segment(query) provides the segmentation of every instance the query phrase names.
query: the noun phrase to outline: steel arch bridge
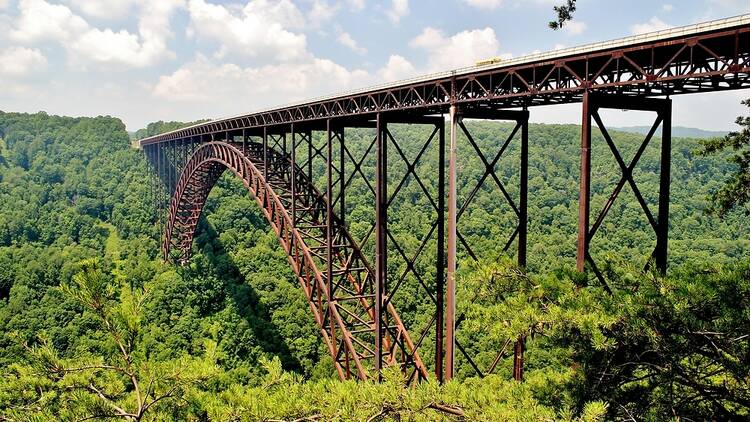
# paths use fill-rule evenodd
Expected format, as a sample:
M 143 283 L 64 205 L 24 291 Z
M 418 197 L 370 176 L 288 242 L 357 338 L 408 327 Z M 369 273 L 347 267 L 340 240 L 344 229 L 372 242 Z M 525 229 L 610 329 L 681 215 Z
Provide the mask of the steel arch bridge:
M 144 139 L 139 142 L 155 173 L 154 200 L 163 229 L 163 257 L 178 263 L 188 262 L 198 220 L 210 190 L 227 169 L 240 179 L 261 208 L 286 253 L 341 378 L 378 378 L 383 367 L 399 365 L 409 383 L 434 376 L 441 381 L 452 377 L 460 363 L 481 376 L 493 372 L 505 354 L 514 355 L 513 377 L 523 379 L 524 336 L 508 340 L 493 359 L 481 361 L 470 354 L 456 338 L 463 316 L 457 313 L 455 273 L 458 248 L 468 257 L 477 258 L 470 239 L 462 235 L 460 219 L 473 205 L 480 189 L 490 189 L 505 200 L 516 220 L 500 250 L 514 249 L 519 266 L 526 266 L 527 234 L 529 107 L 550 104 L 580 103 L 582 107 L 581 164 L 576 269 L 589 272 L 609 289 L 590 252 L 590 244 L 620 192 L 629 185 L 654 232 L 655 248 L 648 263 L 664 273 L 667 267 L 672 106 L 671 95 L 750 88 L 750 15 L 721 20 L 432 75 L 201 124 Z M 600 114 L 601 109 L 626 109 L 652 112 L 654 123 L 631 162 L 624 161 Z M 592 217 L 590 204 L 592 123 L 599 129 L 622 175 L 603 208 Z M 408 184 L 417 190 L 431 216 L 415 246 L 408 247 L 388 227 L 396 222 L 391 211 Z M 633 175 L 640 158 L 660 128 L 661 155 L 658 200 L 654 210 L 645 200 Z M 476 141 L 462 119 L 509 120 L 513 128 L 499 150 L 489 152 Z M 374 206 L 363 238 L 354 237 L 347 194 L 357 182 L 372 198 Z M 457 183 L 459 145 L 485 168 L 470 192 L 459 199 Z M 399 304 L 409 300 L 403 287 L 410 282 L 433 310 L 429 321 L 403 321 L 398 312 Z M 519 171 L 517 194 L 501 179 L 496 167 L 511 145 L 518 149 Z M 403 138 L 392 128 L 395 123 L 425 126 L 425 139 Z M 344 138 L 352 127 L 373 134 L 364 145 L 355 146 Z M 438 174 L 436 187 L 424 182 L 417 165 L 426 164 Z M 403 147 L 407 141 L 419 147 L 418 154 L 410 156 Z M 415 264 L 424 259 L 433 261 L 431 270 Z M 365 170 L 365 163 L 374 163 L 374 175 Z

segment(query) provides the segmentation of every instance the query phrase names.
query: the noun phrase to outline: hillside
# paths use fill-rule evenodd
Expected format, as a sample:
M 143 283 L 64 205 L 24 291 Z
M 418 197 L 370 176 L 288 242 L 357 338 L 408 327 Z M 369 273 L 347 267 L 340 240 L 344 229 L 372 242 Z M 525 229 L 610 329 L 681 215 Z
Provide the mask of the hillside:
M 705 138 L 724 137 L 729 131 L 713 131 L 681 126 L 672 126 L 672 137 L 692 138 L 696 138 L 698 139 Z M 629 127 L 623 127 L 615 128 L 615 130 L 624 132 L 635 133 L 646 135 L 652 127 L 648 126 L 631 126 Z
M 142 401 L 154 401 L 147 418 L 166 420 L 286 420 L 396 418 L 411 420 L 453 420 L 458 411 L 469 419 L 598 420 L 624 417 L 657 418 L 668 412 L 695 419 L 745 417 L 750 413 L 746 358 L 750 297 L 750 224 L 740 211 L 721 219 L 704 213 L 708 194 L 719 187 L 730 168 L 724 156 L 696 157 L 699 139 L 674 139 L 670 239 L 670 279 L 641 273 L 654 238 L 633 194 L 625 188 L 591 247 L 616 289 L 614 297 L 571 271 L 575 251 L 580 129 L 573 125 L 531 125 L 530 130 L 529 216 L 529 268 L 519 272 L 499 252 L 512 228 L 512 214 L 497 190 L 482 189 L 460 222 L 462 232 L 484 260 L 474 264 L 462 249 L 459 310 L 466 315 L 458 338 L 485 368 L 507 340 L 527 336 L 526 383 L 510 382 L 512 354 L 501 358 L 496 374 L 481 381 L 464 361 L 456 382 L 441 387 L 429 382 L 405 390 L 397 371 L 388 371 L 386 384 L 339 382 L 301 290 L 262 214 L 237 180 L 225 175 L 210 195 L 196 239 L 195 254 L 189 266 L 178 268 L 163 263 L 158 255 L 158 230 L 150 194 L 150 175 L 141 152 L 132 148 L 123 123 L 113 117 L 79 118 L 0 112 L 0 419 L 81 419 L 119 409 L 144 408 Z M 390 217 L 395 239 L 414 250 L 432 213 L 416 182 L 399 192 Z M 599 134 L 594 137 L 593 209 L 600 209 L 617 179 L 617 167 Z M 658 184 L 658 145 L 655 141 L 646 151 L 634 178 L 653 210 Z M 357 183 L 347 197 L 352 233 L 360 237 L 372 202 L 365 184 Z M 417 295 L 416 280 L 409 280 L 399 307 L 406 322 L 416 324 L 430 320 L 426 297 Z M 491 157 L 511 128 L 504 124 L 468 122 L 482 149 Z M 459 197 L 467 197 L 483 168 L 465 143 L 460 147 Z M 517 195 L 518 167 L 515 143 L 496 167 L 511 196 Z M 435 148 L 430 148 L 416 171 L 429 191 L 436 189 Z M 639 136 L 618 131 L 614 136 L 627 161 L 638 146 Z M 425 139 L 424 129 L 404 126 L 393 128 L 396 139 Z M 365 150 L 369 131 L 346 133 L 354 153 Z M 138 132 L 142 135 L 177 126 L 161 122 Z M 404 154 L 413 158 L 422 145 L 404 141 Z M 431 256 L 416 261 L 416 270 L 430 273 Z M 373 175 L 373 161 L 365 160 L 363 174 Z M 423 355 L 432 369 L 432 351 L 426 346 Z M 395 164 L 390 170 L 394 179 L 405 167 Z

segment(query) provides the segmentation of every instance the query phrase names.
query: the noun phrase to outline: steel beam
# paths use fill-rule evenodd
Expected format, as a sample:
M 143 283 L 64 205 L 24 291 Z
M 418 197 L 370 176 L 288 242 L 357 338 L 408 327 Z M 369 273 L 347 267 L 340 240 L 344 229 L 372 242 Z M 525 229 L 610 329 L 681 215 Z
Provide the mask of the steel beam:
M 671 99 L 635 98 L 627 96 L 586 93 L 583 104 L 581 188 L 579 199 L 579 230 L 576 269 L 582 273 L 588 264 L 606 290 L 611 292 L 610 288 L 597 267 L 589 249 L 592 239 L 604 220 L 612 205 L 626 183 L 630 185 L 641 207 L 656 235 L 656 246 L 651 256 L 658 271 L 666 274 L 669 216 L 669 196 L 671 153 Z M 622 172 L 620 179 L 594 224 L 590 226 L 591 129 L 592 118 L 596 122 L 616 161 Z M 599 109 L 624 109 L 654 112 L 658 116 L 629 165 L 625 163 L 599 115 Z M 662 135 L 660 169 L 659 213 L 657 219 L 654 218 L 633 177 L 633 171 L 659 125 L 662 125 Z
M 291 205 L 291 219 L 292 223 L 296 228 L 297 220 L 296 216 L 297 198 L 297 183 L 296 164 L 297 134 L 295 130 L 295 124 L 292 122 L 290 129 L 292 138 L 290 165 L 291 166 L 290 175 L 290 186 L 292 198 Z
M 257 128 L 268 125 L 281 125 L 293 122 L 317 125 L 329 118 L 344 118 L 353 120 L 370 119 L 382 110 L 412 112 L 418 115 L 437 114 L 447 111 L 451 105 L 461 104 L 471 108 L 489 104 L 503 108 L 580 102 L 586 91 L 647 97 L 750 88 L 750 24 L 746 17 L 721 30 L 696 30 L 690 35 L 676 33 L 672 38 L 647 41 L 635 39 L 618 46 L 606 45 L 592 51 L 571 51 L 569 55 L 560 56 L 561 52 L 549 53 L 555 59 L 537 57 L 511 63 L 437 75 L 319 100 L 206 123 L 144 139 L 142 144 L 224 130 L 248 127 Z
M 339 133 L 339 199 L 339 216 L 342 226 L 346 227 L 346 203 L 345 199 L 346 183 L 345 160 L 346 162 L 345 151 L 345 129 L 342 127 Z
M 589 91 L 585 91 L 583 95 L 582 106 L 581 147 L 580 185 L 579 194 L 578 230 L 576 268 L 580 272 L 584 272 L 587 258 L 589 251 L 589 238 L 588 234 L 589 226 L 590 204 L 591 151 L 591 122 L 590 95 Z
M 451 105 L 449 112 L 450 140 L 448 158 L 449 162 L 448 175 L 448 226 L 447 249 L 446 290 L 445 317 L 446 322 L 445 347 L 445 374 L 444 379 L 447 381 L 452 379 L 454 374 L 455 348 L 455 333 L 456 323 L 455 314 L 456 296 L 455 273 L 456 269 L 457 223 L 457 135 L 459 118 L 457 106 Z
M 441 383 L 444 379 L 444 359 L 445 347 L 444 343 L 445 311 L 445 273 L 446 259 L 445 236 L 445 198 L 446 194 L 445 189 L 445 122 L 442 116 L 439 125 L 438 179 L 437 231 L 436 281 L 436 320 L 435 355 L 435 369 L 436 379 Z
M 326 276 L 326 295 L 328 303 L 328 309 L 330 328 L 330 336 L 334 348 L 334 352 L 339 353 L 335 348 L 337 347 L 335 326 L 335 316 L 332 304 L 331 306 L 333 279 L 333 238 L 334 234 L 333 227 L 333 208 L 332 204 L 333 168 L 332 164 L 333 152 L 333 134 L 331 130 L 331 119 L 327 120 L 326 137 L 326 183 L 327 187 L 325 197 L 326 215 L 325 222 L 325 226 Z
M 660 184 L 659 199 L 658 226 L 656 231 L 657 241 L 654 257 L 656 267 L 662 274 L 666 274 L 667 268 L 668 243 L 669 221 L 669 212 L 671 169 L 671 138 L 672 104 L 670 99 L 664 105 L 660 112 L 662 117 L 661 159 L 660 168 Z
M 525 118 L 521 128 L 520 168 L 519 205 L 519 222 L 517 262 L 520 267 L 525 268 L 527 263 L 527 244 L 528 222 L 528 113 Z M 528 111 L 524 110 L 527 113 Z
M 263 146 L 263 176 L 264 180 L 268 181 L 268 127 L 264 125 L 263 130 L 262 140 Z
M 387 260 L 388 256 L 387 243 L 387 203 L 388 199 L 387 188 L 387 126 L 381 113 L 377 113 L 376 167 L 376 207 L 375 214 L 376 252 L 375 287 L 375 316 L 374 320 L 375 346 L 375 361 L 374 368 L 378 380 L 382 380 L 383 334 L 383 303 L 385 298 L 387 286 Z

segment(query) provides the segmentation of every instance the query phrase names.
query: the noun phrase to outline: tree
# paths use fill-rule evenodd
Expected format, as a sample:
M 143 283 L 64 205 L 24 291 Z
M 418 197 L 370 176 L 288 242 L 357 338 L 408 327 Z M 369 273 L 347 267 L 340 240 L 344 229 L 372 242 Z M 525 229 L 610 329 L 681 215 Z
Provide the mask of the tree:
M 566 4 L 559 6 L 554 6 L 553 8 L 557 16 L 557 19 L 548 23 L 549 27 L 554 30 L 560 29 L 564 26 L 565 22 L 572 20 L 573 14 L 576 10 L 576 0 L 567 0 Z
M 750 202 L 750 116 L 738 116 L 735 123 L 740 126 L 740 130 L 731 132 L 723 138 L 719 138 L 708 140 L 703 143 L 703 148 L 699 153 L 705 156 L 729 149 L 733 150 L 733 155 L 729 158 L 729 162 L 736 165 L 736 169 L 729 177 L 721 188 L 710 196 L 712 203 L 710 210 L 718 215 L 723 216 L 732 209 L 738 208 Z M 741 102 L 750 108 L 750 99 Z M 750 215 L 750 208 L 745 208 L 745 214 Z
M 179 408 L 185 401 L 184 397 L 193 386 L 211 378 L 215 371 L 210 362 L 188 356 L 166 361 L 156 362 L 149 361 L 147 351 L 140 349 L 141 308 L 146 292 L 126 286 L 122 287 L 101 271 L 97 262 L 92 260 L 82 262 L 82 271 L 74 276 L 74 284 L 62 286 L 63 292 L 73 298 L 98 322 L 100 331 L 106 336 L 103 344 L 97 345 L 96 350 L 84 357 L 69 359 L 60 357 L 49 339 L 42 336 L 38 345 L 25 345 L 31 366 L 15 365 L 3 382 L 12 390 L 16 390 L 16 402 L 8 406 L 11 410 L 9 416 L 39 412 L 38 416 L 80 420 L 118 418 L 130 421 L 139 421 L 155 412 L 158 405 L 163 405 L 166 414 L 179 415 Z

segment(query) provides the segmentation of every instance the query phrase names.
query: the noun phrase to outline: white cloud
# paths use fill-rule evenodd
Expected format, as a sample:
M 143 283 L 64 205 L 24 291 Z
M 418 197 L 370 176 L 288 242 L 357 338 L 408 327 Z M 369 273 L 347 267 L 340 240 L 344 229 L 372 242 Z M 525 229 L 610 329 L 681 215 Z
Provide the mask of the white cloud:
M 499 43 L 492 28 L 488 28 L 463 31 L 447 38 L 440 30 L 428 26 L 422 33 L 412 40 L 409 44 L 412 48 L 424 49 L 428 53 L 429 71 L 437 71 L 460 67 L 473 65 L 476 61 L 496 56 L 508 58 L 508 54 L 499 54 Z
M 324 0 L 314 0 L 312 7 L 307 14 L 310 24 L 314 26 L 318 26 L 332 19 L 337 14 L 340 7 L 338 3 L 332 5 Z
M 1 11 L 7 8 L 10 4 L 10 0 L 0 0 L 0 11 Z
M 253 57 L 260 57 L 281 60 L 292 60 L 306 54 L 306 35 L 292 32 L 287 28 L 300 28 L 304 26 L 304 20 L 300 11 L 289 0 L 283 0 L 272 3 L 266 0 L 255 0 L 248 3 L 238 15 L 225 6 L 207 3 L 203 0 L 190 0 L 188 7 L 191 20 L 190 27 L 192 33 L 218 41 L 221 46 L 216 56 L 223 57 L 230 53 L 238 53 Z
M 482 9 L 494 9 L 499 7 L 503 4 L 503 0 L 462 0 L 466 3 L 471 6 Z
M 337 37 L 337 41 L 341 44 L 349 48 L 358 54 L 364 54 L 368 51 L 359 45 L 351 36 L 351 35 L 344 31 L 341 31 Z
M 642 23 L 636 24 L 631 26 L 631 32 L 635 35 L 647 33 L 667 29 L 672 28 L 672 26 L 662 21 L 656 17 L 652 17 L 649 21 Z
M 399 55 L 391 55 L 387 63 L 378 73 L 378 74 L 383 82 L 389 82 L 407 78 L 413 76 L 417 73 L 415 67 L 406 59 Z
M 243 9 L 244 16 L 254 16 L 262 22 L 266 21 L 276 23 L 286 27 L 295 28 L 302 28 L 305 23 L 303 15 L 293 2 L 288 0 L 250 0 Z
M 350 6 L 351 9 L 355 11 L 360 11 L 364 9 L 365 5 L 365 0 L 347 0 L 347 2 Z
M 143 67 L 153 64 L 165 56 L 170 56 L 166 41 L 171 35 L 169 28 L 169 20 L 172 13 L 181 4 L 179 0 L 148 2 L 142 6 L 142 15 L 139 21 L 139 35 L 124 30 L 116 31 L 108 28 L 102 29 L 92 27 L 82 18 L 71 11 L 67 6 L 51 4 L 43 0 L 21 0 L 19 4 L 20 14 L 10 34 L 11 39 L 21 42 L 32 43 L 48 41 L 58 42 L 68 51 L 71 63 L 82 66 L 92 63 L 106 64 L 131 67 Z
M 20 15 L 16 23 L 15 28 L 11 30 L 10 35 L 13 40 L 24 42 L 34 42 L 51 40 L 65 42 L 85 32 L 90 28 L 84 19 L 74 14 L 67 6 L 50 4 L 43 0 L 21 0 L 19 4 Z
M 391 55 L 385 65 L 374 73 L 359 69 L 348 69 L 330 60 L 310 56 L 307 60 L 296 62 L 283 62 L 269 65 L 244 67 L 233 63 L 220 63 L 199 53 L 195 59 L 172 73 L 161 76 L 150 89 L 152 95 L 157 98 L 168 100 L 173 103 L 211 103 L 219 114 L 230 114 L 245 110 L 308 99 L 316 96 L 338 92 L 343 90 L 362 87 L 385 81 L 391 81 L 414 76 L 418 71 L 407 59 L 398 55 Z M 230 98 L 238 99 L 232 105 Z
M 400 22 L 401 19 L 409 14 L 410 10 L 408 0 L 391 0 L 391 7 L 386 13 L 391 22 L 395 24 Z
M 31 72 L 38 70 L 47 65 L 47 60 L 39 49 L 35 49 L 20 47 L 8 47 L 0 51 L 0 75 L 5 76 L 23 76 Z
M 582 21 L 571 20 L 565 23 L 563 27 L 563 30 L 570 34 L 575 35 L 579 35 L 583 33 L 587 28 L 587 24 Z
M 120 19 L 127 16 L 137 2 L 137 0 L 110 0 L 106 1 L 98 0 L 69 0 L 70 4 L 77 10 L 88 16 L 103 19 Z
M 370 75 L 364 70 L 349 70 L 329 60 L 315 58 L 302 63 L 285 63 L 255 67 L 242 67 L 232 63 L 218 64 L 200 54 L 196 59 L 169 75 L 161 76 L 152 91 L 154 96 L 175 101 L 187 102 L 224 100 L 231 97 L 241 98 L 245 108 L 248 100 L 252 101 L 251 107 L 260 107 L 287 101 L 299 100 L 358 86 L 372 82 Z
M 664 4 L 662 7 L 662 9 L 663 11 L 668 13 L 673 11 L 674 10 L 674 6 L 671 4 Z
M 127 64 L 136 67 L 144 67 L 155 61 L 158 56 L 163 52 L 163 44 L 148 42 L 141 43 L 138 36 L 123 30 L 116 32 L 109 29 L 101 30 L 94 28 L 83 33 L 68 45 L 69 49 L 77 55 L 75 56 L 86 61 L 90 61 L 102 63 Z

